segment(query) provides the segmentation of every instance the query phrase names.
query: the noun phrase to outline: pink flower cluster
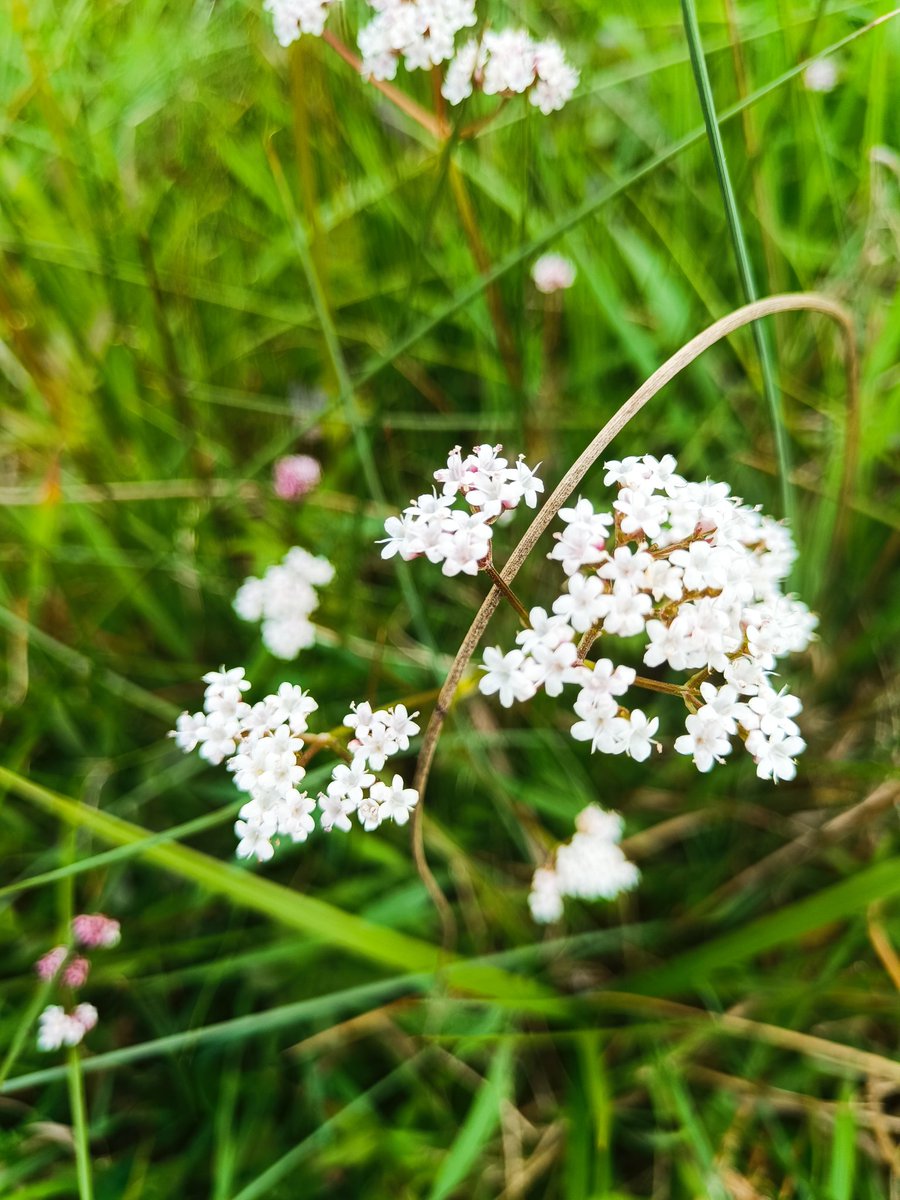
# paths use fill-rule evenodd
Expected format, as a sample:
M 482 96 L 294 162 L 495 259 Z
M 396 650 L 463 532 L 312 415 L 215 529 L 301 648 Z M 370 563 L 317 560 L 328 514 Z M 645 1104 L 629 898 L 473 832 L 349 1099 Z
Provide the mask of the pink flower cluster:
M 75 1046 L 96 1025 L 98 1017 L 96 1007 L 87 1003 L 80 1003 L 69 1013 L 60 1005 L 51 1005 L 44 1009 L 39 1018 L 38 1047 L 42 1050 L 54 1050 L 64 1046 Z M 42 956 L 35 964 L 36 974 L 45 982 L 55 982 L 63 988 L 77 990 L 86 983 L 90 970 L 90 961 L 86 956 L 71 952 L 67 945 L 58 945 Z M 72 921 L 72 936 L 76 945 L 87 950 L 112 947 L 118 944 L 121 935 L 119 922 L 102 914 L 78 914 Z

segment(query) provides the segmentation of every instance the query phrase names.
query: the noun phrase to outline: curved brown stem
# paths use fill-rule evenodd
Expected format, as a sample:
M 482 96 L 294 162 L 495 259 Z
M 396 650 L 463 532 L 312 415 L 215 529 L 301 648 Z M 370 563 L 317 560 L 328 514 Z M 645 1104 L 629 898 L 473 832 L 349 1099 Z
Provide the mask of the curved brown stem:
M 848 396 L 842 495 L 849 493 L 855 471 L 859 414 L 858 391 L 858 358 L 852 316 L 843 306 L 818 293 L 791 293 L 764 298 L 736 309 L 708 327 L 671 356 L 631 396 L 597 434 L 561 480 L 511 554 L 500 575 L 504 583 L 510 585 L 537 542 L 601 454 L 649 400 L 708 349 L 746 325 L 772 315 L 797 311 L 817 312 L 839 323 L 844 337 L 847 364 Z M 501 601 L 501 589 L 495 585 L 483 602 L 458 650 L 424 734 L 413 783 L 419 794 L 419 802 L 413 814 L 413 848 L 421 851 L 420 875 L 425 865 L 421 827 L 424 795 L 440 734 L 458 687 L 489 622 Z M 447 899 L 442 895 L 438 905 L 442 912 Z

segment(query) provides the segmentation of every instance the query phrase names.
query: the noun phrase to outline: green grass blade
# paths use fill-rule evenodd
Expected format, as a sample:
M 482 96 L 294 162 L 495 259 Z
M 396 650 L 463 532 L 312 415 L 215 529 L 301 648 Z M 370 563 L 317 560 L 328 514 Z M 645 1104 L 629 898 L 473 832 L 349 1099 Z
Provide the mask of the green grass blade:
M 220 862 L 191 848 L 168 844 L 150 844 L 140 855 L 145 860 L 268 918 L 380 964 L 409 971 L 436 973 L 449 985 L 525 1006 L 534 1004 L 543 1012 L 554 993 L 527 979 L 486 964 L 473 964 L 447 955 L 435 945 L 382 926 L 377 926 L 326 902 L 288 889 L 270 880 Z M 0 783 L 72 826 L 86 828 L 99 837 L 116 845 L 132 845 L 152 837 L 146 829 L 60 795 L 0 766 Z
M 661 996 L 695 989 L 720 970 L 733 970 L 736 964 L 775 947 L 797 939 L 822 926 L 865 910 L 871 903 L 900 894 L 900 858 L 891 858 L 861 871 L 849 878 L 680 955 L 663 965 L 621 981 L 621 990 Z
M 481 1150 L 493 1134 L 500 1120 L 500 1106 L 511 1093 L 513 1084 L 513 1042 L 500 1042 L 484 1082 L 481 1086 L 458 1134 L 442 1162 L 429 1195 L 429 1200 L 445 1200 L 454 1193 L 474 1168 Z
M 73 1136 L 76 1156 L 76 1170 L 79 1196 L 79 1200 L 93 1200 L 93 1183 L 89 1139 L 89 1134 L 82 1075 L 80 1054 L 77 1047 L 70 1047 L 68 1054 L 68 1077 Z
M 694 0 L 682 0 L 683 20 L 704 121 L 720 187 L 729 231 L 746 302 L 760 298 L 727 161 L 698 24 Z M 775 437 L 776 457 L 778 463 L 784 515 L 794 524 L 795 513 L 790 476 L 791 467 L 790 452 L 784 424 L 783 406 L 777 382 L 774 356 L 767 326 L 762 322 L 755 322 L 752 331 L 759 355 L 764 387 Z

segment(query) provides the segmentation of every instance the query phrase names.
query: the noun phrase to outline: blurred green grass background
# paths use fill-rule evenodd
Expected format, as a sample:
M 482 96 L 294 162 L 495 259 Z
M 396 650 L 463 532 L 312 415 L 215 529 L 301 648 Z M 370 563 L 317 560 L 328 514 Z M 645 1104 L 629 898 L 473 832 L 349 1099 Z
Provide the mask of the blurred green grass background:
M 840 82 L 828 95 L 807 91 L 797 65 L 890 12 L 889 4 L 709 0 L 698 11 L 726 151 L 760 292 L 817 289 L 852 310 L 861 347 L 861 440 L 853 489 L 838 493 L 847 401 L 839 336 L 825 319 L 795 313 L 769 323 L 791 454 L 800 558 L 792 585 L 821 616 L 821 641 L 789 669 L 809 745 L 796 783 L 772 789 L 737 759 L 705 778 L 671 753 L 648 766 L 588 755 L 567 736 L 564 710 L 547 702 L 505 712 L 473 699 L 461 705 L 442 741 L 427 803 L 426 848 L 461 923 L 459 975 L 441 971 L 438 923 L 400 830 L 371 838 L 317 838 L 257 872 L 230 867 L 235 794 L 226 776 L 178 754 L 164 736 L 179 708 L 196 707 L 204 670 L 243 662 L 260 696 L 284 678 L 303 682 L 335 725 L 352 697 L 388 701 L 435 688 L 485 589 L 414 562 L 403 579 L 372 545 L 385 515 L 421 490 L 453 444 L 496 439 L 541 461 L 550 486 L 620 403 L 680 344 L 744 300 L 676 3 L 485 5 L 496 25 L 518 22 L 559 39 L 583 74 L 577 98 L 551 118 L 514 103 L 474 141 L 441 148 L 312 38 L 284 53 L 251 0 L 175 4 L 162 0 L 0 0 L 0 510 L 4 823 L 1 1027 L 11 1085 L 0 1105 L 0 1196 L 77 1196 L 66 1066 L 33 1050 L 34 959 L 58 940 L 70 912 L 101 908 L 123 921 L 123 943 L 96 968 L 88 994 L 102 1012 L 84 1067 L 92 1166 L 96 1197 L 315 1197 L 794 1198 L 857 1200 L 898 1195 L 898 844 L 896 823 L 898 576 L 900 21 L 886 21 L 836 51 Z M 611 448 L 614 454 L 675 452 L 686 475 L 729 479 L 738 495 L 783 515 L 775 449 L 754 340 L 746 330 L 711 352 L 653 401 Z M 617 906 L 572 906 L 563 938 L 543 939 L 524 904 L 537 836 L 568 837 L 574 814 L 591 801 L 621 809 L 644 881 Z M 330 557 L 338 571 L 316 617 L 334 635 L 290 665 L 272 660 L 229 606 L 238 583 L 297 544 Z M 514 369 L 507 370 L 453 194 L 462 180 L 512 331 Z M 299 507 L 271 494 L 272 462 L 290 449 L 315 454 L 325 466 L 322 488 Z M 571 256 L 579 276 L 557 311 L 532 290 L 527 269 L 545 245 Z M 545 601 L 551 575 L 535 560 L 520 583 L 529 602 Z M 178 844 L 134 842 L 190 822 Z M 428 104 L 428 81 L 404 76 L 402 86 Z M 492 640 L 511 640 L 512 616 L 499 615 Z M 832 538 L 839 504 L 847 516 L 845 542 Z M 355 29 L 355 4 L 334 22 Z

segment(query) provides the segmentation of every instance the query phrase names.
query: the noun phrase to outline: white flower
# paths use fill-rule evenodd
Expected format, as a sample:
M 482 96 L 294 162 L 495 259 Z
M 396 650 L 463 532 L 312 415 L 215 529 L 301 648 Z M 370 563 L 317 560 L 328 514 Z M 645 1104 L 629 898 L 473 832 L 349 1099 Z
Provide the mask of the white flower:
M 790 735 L 799 735 L 799 727 L 792 718 L 798 715 L 802 710 L 802 704 L 798 697 L 789 694 L 786 687 L 776 692 L 773 688 L 765 687 L 759 690 L 758 694 L 750 698 L 746 707 L 751 712 L 742 722 L 747 729 L 758 727 L 767 738 L 777 734 Z
M 279 805 L 277 811 L 277 833 L 290 837 L 296 843 L 306 841 L 310 832 L 316 827 L 312 814 L 315 808 L 315 801 L 306 793 L 291 792 Z
M 619 813 L 611 810 L 604 810 L 598 806 L 591 804 L 584 809 L 576 816 L 575 823 L 578 832 L 601 838 L 607 841 L 618 843 L 621 839 L 624 825 L 623 819 Z
M 478 683 L 479 690 L 486 695 L 497 693 L 502 706 L 510 708 L 515 701 L 524 701 L 532 697 L 536 690 L 535 682 L 527 670 L 525 655 L 517 649 L 504 654 L 499 647 L 487 647 L 484 652 L 484 660 L 482 668 L 485 672 Z
M 529 102 L 536 107 L 545 115 L 562 108 L 572 96 L 579 82 L 579 72 L 568 63 L 560 46 L 552 38 L 535 44 L 535 65 L 537 81 L 529 95 Z
M 563 643 L 574 639 L 574 631 L 562 615 L 548 615 L 544 608 L 536 607 L 530 610 L 529 615 L 530 627 L 519 631 L 516 635 L 516 641 L 525 655 L 533 655 L 539 646 L 554 649 Z
M 710 682 L 702 682 L 699 687 L 704 703 L 698 710 L 698 717 L 719 721 L 724 733 L 731 735 L 736 734 L 739 720 L 743 724 L 746 706 L 739 701 L 737 689 L 727 684 L 718 688 Z
M 320 794 L 318 798 L 318 805 L 321 813 L 320 820 L 320 826 L 326 832 L 330 832 L 334 827 L 346 832 L 351 829 L 350 814 L 356 810 L 357 804 L 336 794 Z
M 364 830 L 368 832 L 374 831 L 381 823 L 384 816 L 378 802 L 366 796 L 356 809 L 358 819 Z
M 39 1025 L 37 1041 L 38 1048 L 43 1051 L 51 1051 L 59 1049 L 63 1046 L 74 1046 L 82 1040 L 86 1031 L 85 1026 L 72 1014 L 67 1014 L 61 1005 L 50 1005 L 43 1010 L 39 1017 Z
M 644 628 L 645 620 L 652 607 L 651 597 L 643 593 L 614 592 L 608 599 L 607 611 L 603 623 L 604 632 L 626 637 L 640 633 Z
M 658 744 L 653 739 L 659 724 L 658 718 L 648 719 L 641 709 L 634 709 L 625 721 L 627 728 L 623 728 L 621 733 L 622 747 L 625 753 L 634 760 L 639 762 L 644 761 L 649 757 L 653 746 Z
M 812 61 L 803 72 L 803 84 L 808 91 L 823 93 L 827 93 L 833 90 L 837 84 L 839 79 L 838 68 L 831 58 L 819 58 Z
M 653 560 L 649 554 L 640 550 L 632 551 L 628 546 L 621 546 L 615 550 L 611 558 L 598 567 L 597 574 L 602 578 L 613 582 L 613 592 L 631 595 L 646 585 L 646 572 L 653 564 Z
M 302 687 L 285 682 L 279 686 L 274 696 L 270 698 L 270 713 L 275 722 L 287 722 L 289 728 L 292 733 L 300 733 L 308 731 L 308 717 L 318 709 L 318 703 Z
M 595 661 L 590 676 L 585 677 L 579 699 L 594 700 L 602 696 L 622 696 L 633 684 L 636 677 L 635 669 L 622 665 L 615 666 L 610 659 L 602 658 Z
M 606 710 L 602 705 L 597 704 L 582 714 L 582 720 L 574 723 L 571 730 L 574 740 L 591 742 L 591 753 L 599 751 L 603 753 L 614 754 L 622 753 L 625 749 L 624 736 L 627 732 L 628 722 L 615 715 L 616 709 L 613 702 L 609 700 L 609 706 Z
M 179 749 L 186 753 L 190 752 L 199 744 L 202 732 L 206 725 L 207 718 L 205 713 L 199 712 L 192 715 L 186 711 L 177 717 L 175 730 L 170 731 L 167 736 L 173 738 Z
M 790 781 L 796 777 L 796 758 L 805 748 L 805 741 L 799 736 L 778 732 L 768 739 L 761 730 L 753 730 L 747 735 L 746 748 L 756 761 L 757 767 L 757 775 L 762 779 L 772 779 L 776 784 L 779 780 Z
M 757 662 L 745 656 L 741 656 L 726 664 L 723 670 L 725 680 L 734 687 L 736 691 L 744 695 L 755 695 L 761 687 L 767 687 L 767 674 Z
M 239 820 L 235 823 L 234 830 L 239 840 L 236 852 L 238 859 L 255 858 L 262 863 L 268 861 L 274 856 L 274 849 L 270 840 L 275 831 L 274 822 L 266 823 Z
M 316 588 L 327 585 L 333 578 L 334 569 L 327 559 L 313 555 L 301 547 L 292 547 L 280 562 L 268 568 L 262 578 L 250 577 L 239 588 L 232 605 L 241 619 L 262 622 L 261 630 L 263 642 L 272 654 L 283 659 L 292 659 L 303 649 L 312 645 L 317 634 L 309 618 L 319 603 Z
M 564 618 L 579 633 L 585 632 L 607 615 L 612 605 L 612 597 L 606 592 L 603 582 L 595 576 L 585 576 L 578 573 L 569 577 L 566 592 L 554 600 L 552 607 L 554 613 Z
M 589 673 L 585 667 L 577 664 L 577 646 L 572 642 L 564 642 L 554 648 L 541 643 L 534 649 L 532 657 L 535 667 L 532 677 L 534 682 L 545 689 L 547 695 L 553 697 L 560 695 L 566 683 L 579 683 Z
M 199 755 L 212 765 L 217 765 L 234 753 L 239 727 L 237 720 L 224 716 L 220 713 L 214 712 L 208 716 L 205 725 L 197 732 L 200 743 Z
M 571 288 L 575 281 L 576 271 L 573 263 L 567 258 L 558 254 L 544 254 L 535 261 L 531 270 L 531 276 L 537 290 L 545 294 L 551 294 L 558 291 Z
M 336 0 L 265 0 L 263 8 L 272 15 L 275 35 L 281 45 L 287 47 L 303 34 L 318 36 L 322 34 L 330 5 Z
M 350 764 L 341 763 L 334 768 L 331 779 L 326 789 L 329 796 L 347 802 L 352 812 L 361 801 L 364 793 L 375 781 L 375 776 L 367 770 L 365 757 L 355 757 Z
M 407 751 L 409 747 L 409 739 L 419 733 L 420 727 L 414 720 L 418 713 L 409 714 L 405 705 L 400 703 L 387 710 L 385 719 L 387 727 L 401 751 Z
M 529 906 L 534 920 L 539 923 L 550 923 L 560 919 L 564 911 L 562 895 L 556 873 L 550 868 L 541 867 L 535 870 L 528 899 Z
M 408 822 L 410 813 L 418 801 L 418 794 L 415 789 L 405 787 L 401 776 L 395 774 L 390 785 L 378 781 L 371 788 L 371 801 L 378 803 L 382 820 L 390 819 L 400 826 Z
M 721 720 L 715 715 L 702 716 L 698 713 L 689 715 L 686 719 L 687 733 L 677 738 L 673 745 L 677 753 L 692 756 L 697 769 L 704 773 L 709 772 L 715 762 L 721 763 L 731 750 L 731 744 L 727 736 Z
M 545 489 L 543 481 L 537 477 L 537 472 L 541 464 L 539 463 L 533 468 L 528 467 L 521 455 L 511 470 L 510 488 L 517 494 L 517 498 L 523 499 L 529 508 L 533 508 L 537 506 L 538 495 L 543 493 Z
M 72 1016 L 77 1023 L 81 1026 L 82 1031 L 82 1035 L 90 1031 L 96 1026 L 98 1019 L 98 1011 L 94 1005 L 90 1003 L 83 1002 L 78 1004 L 73 1011 Z

